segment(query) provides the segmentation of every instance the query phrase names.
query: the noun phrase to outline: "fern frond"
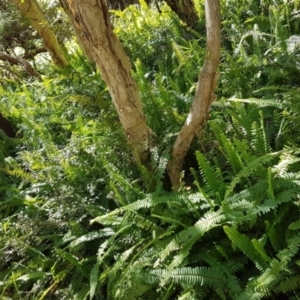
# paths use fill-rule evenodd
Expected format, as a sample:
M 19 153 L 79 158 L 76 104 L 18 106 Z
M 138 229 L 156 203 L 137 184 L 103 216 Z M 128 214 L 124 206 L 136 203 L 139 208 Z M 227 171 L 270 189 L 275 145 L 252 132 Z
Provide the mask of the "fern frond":
M 266 154 L 270 152 L 268 141 L 263 124 L 258 124 L 257 122 L 253 122 L 252 124 L 252 128 L 251 132 L 252 134 L 251 145 L 256 153 L 260 155 Z
M 214 195 L 217 199 L 218 202 L 221 202 L 223 196 L 224 188 L 225 190 L 224 182 L 223 178 L 220 178 L 220 170 L 216 170 L 211 166 L 209 162 L 203 154 L 198 151 L 196 151 L 195 155 L 205 183 L 210 193 Z
M 91 223 L 98 222 L 100 223 L 107 218 L 111 217 L 122 212 L 132 210 L 132 211 L 136 211 L 143 208 L 150 208 L 160 204 L 166 204 L 171 206 L 176 204 L 181 205 L 184 200 L 184 195 L 181 193 L 164 193 L 166 194 L 159 195 L 151 194 L 147 195 L 144 199 L 140 200 L 119 208 L 105 215 L 100 216 L 92 220 L 91 219 Z
M 217 268 L 201 267 L 194 268 L 188 267 L 176 269 L 170 271 L 166 270 L 154 270 L 149 273 L 155 275 L 158 279 L 162 279 L 166 277 L 170 280 L 174 281 L 175 283 L 184 284 L 184 283 L 191 284 L 195 284 L 206 285 L 211 287 L 215 287 L 219 286 L 223 284 L 225 279 L 224 274 L 221 270 Z
M 291 223 L 288 228 L 291 230 L 299 230 L 300 228 L 300 220 L 298 220 L 296 221 Z
M 297 235 L 287 240 L 287 248 L 280 251 L 277 255 L 278 258 L 286 265 L 297 255 L 300 247 L 300 235 Z
M 283 280 L 278 284 L 273 289 L 275 293 L 286 293 L 293 292 L 293 290 L 296 294 L 299 290 L 300 284 L 300 275 L 295 275 L 297 276 L 290 276 L 287 278 L 286 278 Z
M 240 172 L 234 177 L 231 183 L 227 189 L 224 197 L 225 199 L 226 200 L 232 192 L 237 184 L 241 181 L 242 178 L 246 177 L 246 178 L 250 176 L 257 168 L 261 167 L 262 164 L 267 163 L 274 159 L 274 157 L 278 156 L 279 152 L 273 152 L 275 153 L 270 153 L 263 156 L 260 156 L 255 159 L 252 160 L 254 161 L 249 162 L 249 164 L 242 168 Z
M 250 240 L 249 237 L 244 234 L 239 233 L 235 228 L 227 226 L 224 226 L 223 228 L 225 232 L 234 245 L 238 247 L 256 266 L 259 270 L 265 269 L 263 268 L 266 267 L 267 263 L 264 258 L 260 256 Z
M 111 236 L 116 232 L 110 228 L 104 228 L 104 229 L 97 231 L 90 232 L 78 238 L 70 243 L 69 247 L 71 248 L 75 247 L 80 244 L 86 242 L 98 239 L 102 237 L 107 237 Z
M 218 226 L 225 220 L 225 216 L 219 211 L 215 212 L 208 212 L 197 222 L 191 227 L 182 231 L 176 235 L 174 239 L 170 242 L 162 252 L 160 256 L 160 261 L 164 261 L 167 256 L 173 251 L 178 250 L 182 248 L 185 251 L 181 259 L 185 257 L 185 256 L 196 241 L 202 237 L 204 233 Z
M 223 153 L 225 157 L 228 161 L 233 172 L 236 174 L 241 170 L 243 169 L 244 164 L 239 154 L 236 150 L 234 145 L 225 135 L 221 129 L 216 123 L 212 122 L 211 125 L 212 128 L 221 146 L 220 149 Z
M 253 98 L 241 99 L 235 98 L 231 98 L 227 100 L 232 102 L 239 103 L 245 103 L 254 104 L 260 107 L 264 107 L 265 106 L 269 107 L 284 108 L 282 101 L 280 101 L 277 99 L 267 99 Z

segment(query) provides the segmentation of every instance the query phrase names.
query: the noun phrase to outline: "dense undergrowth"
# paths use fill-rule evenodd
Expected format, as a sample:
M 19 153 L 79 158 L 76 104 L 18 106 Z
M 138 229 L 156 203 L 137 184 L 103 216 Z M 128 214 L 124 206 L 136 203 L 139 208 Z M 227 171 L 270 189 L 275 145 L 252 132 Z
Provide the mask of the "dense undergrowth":
M 153 7 L 129 7 L 123 12 L 113 12 L 116 31 L 133 63 L 133 75 L 138 83 L 148 123 L 155 133 L 155 146 L 152 154 L 153 170 L 151 174 L 135 164 L 105 85 L 94 68 L 85 61 L 74 42 L 68 44 L 71 68 L 59 70 L 49 64 L 40 69 L 43 75 L 40 81 L 2 79 L 0 112 L 15 124 L 18 138 L 10 139 L 0 132 L 0 299 L 238 299 L 298 299 L 300 294 L 300 198 L 300 138 L 299 47 L 288 47 L 287 38 L 299 33 L 299 1 L 240 1 L 223 0 L 222 5 L 222 37 L 223 41 L 220 84 L 217 92 L 219 99 L 213 106 L 210 119 L 203 133 L 193 144 L 187 157 L 181 192 L 173 193 L 165 187 L 165 168 L 172 143 L 187 114 L 194 95 L 198 73 L 204 57 L 205 38 L 183 26 L 164 4 L 160 13 Z M 153 182 L 157 183 L 153 192 Z

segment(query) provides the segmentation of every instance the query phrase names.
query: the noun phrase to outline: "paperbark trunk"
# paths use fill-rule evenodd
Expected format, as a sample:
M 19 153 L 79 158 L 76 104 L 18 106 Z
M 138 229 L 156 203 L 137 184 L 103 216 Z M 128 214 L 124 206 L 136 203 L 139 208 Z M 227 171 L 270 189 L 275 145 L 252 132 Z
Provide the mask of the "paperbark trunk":
M 166 0 L 166 2 L 170 7 L 178 16 L 179 18 L 189 26 L 193 28 L 194 28 L 197 23 L 199 19 L 197 12 L 192 0 Z
M 37 30 L 42 39 L 44 43 L 46 48 L 55 64 L 61 66 L 65 66 L 69 64 L 50 26 L 42 12 L 36 0 L 27 0 L 23 1 L 19 0 L 12 0 L 18 8 L 23 16 L 28 18 L 33 28 Z
M 79 28 L 76 26 L 75 25 L 74 15 L 72 13 L 71 9 L 70 9 L 68 1 L 64 0 L 59 0 L 60 4 L 70 20 L 76 36 L 77 40 L 78 43 L 85 56 L 90 63 L 93 64 L 94 62 L 93 56 L 86 44 L 86 43 L 83 42 L 83 38 L 82 36 L 83 32 L 81 32 Z
M 212 103 L 216 99 L 216 95 L 213 92 L 216 87 L 218 78 L 217 70 L 218 68 L 220 57 L 220 27 L 219 0 L 205 0 L 206 29 L 207 33 L 206 59 L 205 61 L 198 79 L 197 89 L 193 103 L 186 121 L 180 131 L 173 147 L 170 159 L 167 166 L 167 170 L 174 190 L 178 190 L 180 187 L 180 180 L 183 162 L 191 143 L 195 136 L 195 134 L 202 130 L 202 127 L 208 118 L 208 113 Z
M 94 59 L 101 73 L 102 77 L 108 86 L 111 97 L 129 142 L 132 146 L 135 159 L 138 163 L 147 164 L 150 157 L 151 132 L 146 123 L 141 101 L 136 83 L 131 75 L 131 65 L 127 56 L 120 42 L 113 32 L 107 7 L 104 0 L 66 0 L 74 18 L 72 18 L 76 26 L 81 33 L 80 37 L 88 48 Z

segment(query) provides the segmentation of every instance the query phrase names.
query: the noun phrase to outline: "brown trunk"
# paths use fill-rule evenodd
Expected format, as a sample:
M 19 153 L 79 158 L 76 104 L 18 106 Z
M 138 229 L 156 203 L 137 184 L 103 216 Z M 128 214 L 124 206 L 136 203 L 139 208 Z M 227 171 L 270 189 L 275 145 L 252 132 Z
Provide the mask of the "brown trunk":
M 83 32 L 76 26 L 75 25 L 74 27 L 75 23 L 74 17 L 68 3 L 68 1 L 64 0 L 59 0 L 60 2 L 60 4 L 69 18 L 71 22 L 73 28 L 79 45 L 85 56 L 90 63 L 94 63 L 94 60 L 92 54 L 87 46 L 83 41 L 83 35 L 82 37 Z
M 56 64 L 60 66 L 65 66 L 69 64 L 50 26 L 37 3 L 36 0 L 24 0 L 26 1 L 18 0 L 12 0 L 16 5 L 20 11 L 22 15 L 28 18 L 33 28 L 38 31 L 39 34 L 43 40 L 46 48 L 54 62 Z
M 179 18 L 189 26 L 193 28 L 195 27 L 199 19 L 196 9 L 192 0 L 166 0 L 166 2 L 170 7 L 178 16 Z
M 7 119 L 0 113 L 0 129 L 1 129 L 5 132 L 7 136 L 14 138 L 16 135 L 16 133 L 13 127 Z
M 216 87 L 218 78 L 217 70 L 218 68 L 220 57 L 220 27 L 219 0 L 205 0 L 206 29 L 207 31 L 207 56 L 198 79 L 198 84 L 195 97 L 187 119 L 180 131 L 173 147 L 171 157 L 167 166 L 167 170 L 174 190 L 178 190 L 180 187 L 180 178 L 184 159 L 192 141 L 197 133 L 202 130 L 202 126 L 206 122 L 211 105 L 216 98 L 216 96 L 213 92 Z
M 82 34 L 80 36 L 92 55 L 101 73 L 102 77 L 108 85 L 110 94 L 128 139 L 133 148 L 134 156 L 137 162 L 146 164 L 150 157 L 151 132 L 146 123 L 141 100 L 138 91 L 137 84 L 131 76 L 131 65 L 120 42 L 113 32 L 107 7 L 104 0 L 66 0 L 74 18 L 75 25 Z
M 139 0 L 108 0 L 106 1 L 109 9 L 113 9 L 118 10 L 116 9 L 123 10 L 128 6 L 134 4 L 139 4 Z M 152 0 L 145 0 L 145 2 L 149 5 L 151 1 Z

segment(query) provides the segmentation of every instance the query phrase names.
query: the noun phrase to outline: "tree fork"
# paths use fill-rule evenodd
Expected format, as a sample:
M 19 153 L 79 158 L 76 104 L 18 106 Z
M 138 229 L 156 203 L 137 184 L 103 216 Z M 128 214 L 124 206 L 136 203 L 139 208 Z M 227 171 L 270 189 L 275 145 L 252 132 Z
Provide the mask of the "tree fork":
M 218 77 L 217 71 L 220 59 L 220 49 L 221 45 L 220 36 L 220 7 L 219 0 L 205 0 L 206 29 L 207 33 L 206 54 L 206 58 L 202 70 L 199 75 L 196 93 L 188 116 L 178 135 L 173 147 L 170 160 L 167 165 L 167 171 L 170 178 L 173 189 L 177 191 L 180 187 L 181 172 L 184 159 L 193 140 L 196 134 L 202 131 L 202 127 L 207 120 L 209 115 L 208 115 L 211 105 L 217 96 L 213 93 L 217 85 Z

